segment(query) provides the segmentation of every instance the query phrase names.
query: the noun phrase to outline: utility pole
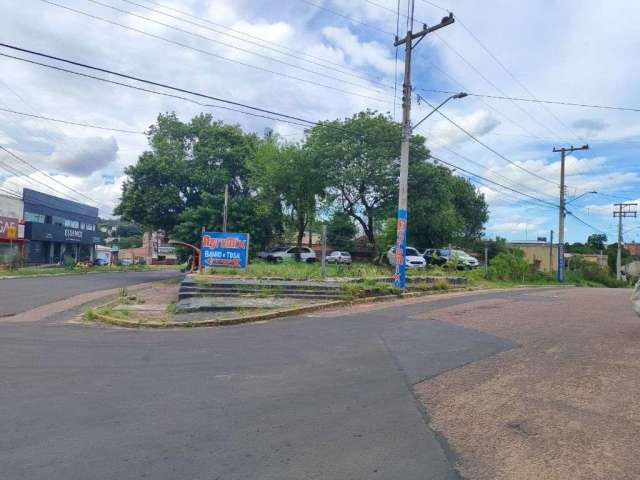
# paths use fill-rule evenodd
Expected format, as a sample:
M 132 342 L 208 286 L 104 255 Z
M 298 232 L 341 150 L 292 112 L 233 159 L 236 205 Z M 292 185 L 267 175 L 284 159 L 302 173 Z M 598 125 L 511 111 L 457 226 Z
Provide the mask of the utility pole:
M 561 167 L 560 190 L 559 226 L 558 233 L 558 263 L 557 278 L 558 282 L 564 282 L 565 276 L 564 253 L 564 236 L 565 230 L 564 226 L 566 214 L 566 197 L 565 174 L 565 161 L 566 153 L 582 150 L 588 150 L 590 145 L 586 144 L 581 147 L 562 148 L 558 149 L 554 147 L 553 152 L 561 152 Z
M 553 247 L 554 231 L 550 229 L 550 234 L 549 255 L 549 270 L 552 274 L 553 272 Z
M 637 217 L 637 210 L 632 210 L 632 207 L 639 205 L 636 203 L 621 203 L 613 205 L 619 209 L 613 212 L 613 216 L 619 218 L 618 231 L 617 256 L 616 267 L 616 279 L 621 280 L 622 261 L 623 223 L 623 218 L 630 217 Z
M 412 95 L 411 74 L 412 51 L 427 34 L 454 23 L 454 18 L 452 13 L 442 19 L 440 23 L 432 27 L 428 27 L 424 23 L 422 30 L 416 33 L 412 33 L 413 23 L 413 13 L 415 0 L 411 0 L 411 15 L 409 19 L 409 29 L 403 39 L 395 38 L 394 47 L 404 44 L 405 48 L 403 91 L 402 105 L 403 109 L 402 122 L 402 137 L 400 163 L 399 194 L 397 217 L 397 235 L 395 249 L 395 268 L 394 283 L 396 287 L 405 288 L 406 238 L 407 228 L 407 200 L 410 142 L 412 133 L 411 118 L 411 99 Z
M 224 199 L 223 220 L 223 232 L 227 232 L 227 226 L 228 204 L 228 184 L 225 185 L 224 195 Z

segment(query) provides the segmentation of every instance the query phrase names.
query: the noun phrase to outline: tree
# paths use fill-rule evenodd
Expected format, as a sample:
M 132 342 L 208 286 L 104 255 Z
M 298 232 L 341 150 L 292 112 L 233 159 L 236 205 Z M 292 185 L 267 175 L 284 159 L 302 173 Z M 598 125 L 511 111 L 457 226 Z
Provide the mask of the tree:
M 353 223 L 350 216 L 344 213 L 345 212 L 335 211 L 327 226 L 327 243 L 337 250 L 352 250 L 354 245 L 354 238 L 357 232 L 357 228 Z
M 594 251 L 599 252 L 606 248 L 607 236 L 606 234 L 590 234 L 587 240 L 587 243 Z
M 142 224 L 147 229 L 163 229 L 170 233 L 175 233 L 184 241 L 196 242 L 202 227 L 222 229 L 222 215 L 225 185 L 229 187 L 229 229 L 240 229 L 252 233 L 252 244 L 269 241 L 271 237 L 281 226 L 280 209 L 264 208 L 254 197 L 255 192 L 249 180 L 248 161 L 253 158 L 261 142 L 254 134 L 245 134 L 239 127 L 214 120 L 211 116 L 202 114 L 195 117 L 188 123 L 181 122 L 174 113 L 158 116 L 157 123 L 150 128 L 148 133 L 150 150 L 140 155 L 137 163 L 126 169 L 127 179 L 124 184 L 120 202 L 115 212 L 127 220 Z
M 324 196 L 325 192 L 326 177 L 324 174 L 323 159 L 296 144 L 280 144 L 278 138 L 274 136 L 270 136 L 262 141 L 254 156 L 248 163 L 251 183 L 257 187 L 259 198 L 264 202 L 271 205 L 279 203 L 285 207 L 295 228 L 298 248 L 302 246 L 302 241 L 306 228 L 314 221 L 318 199 Z
M 373 111 L 368 110 L 341 121 L 324 122 L 309 130 L 305 146 L 313 155 L 324 160 L 329 189 L 336 201 L 338 207 L 357 222 L 372 245 L 376 244 L 375 231 L 376 220 L 385 218 L 394 212 L 397 200 L 401 128 L 400 124 L 393 122 L 390 117 Z M 415 159 L 427 159 L 427 153 L 422 136 L 413 136 L 411 144 L 411 156 Z

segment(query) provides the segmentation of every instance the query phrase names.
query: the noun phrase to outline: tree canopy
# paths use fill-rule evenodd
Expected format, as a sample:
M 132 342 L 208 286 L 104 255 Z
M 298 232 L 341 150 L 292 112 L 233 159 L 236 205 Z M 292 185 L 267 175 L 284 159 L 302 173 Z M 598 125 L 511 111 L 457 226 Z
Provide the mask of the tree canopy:
M 325 212 L 335 212 L 328 225 L 333 245 L 347 250 L 358 231 L 365 235 L 370 245 L 377 246 L 379 234 L 385 232 L 378 249 L 385 249 L 393 228 L 397 202 L 401 127 L 388 116 L 372 111 L 363 111 L 348 119 L 323 122 L 309 129 L 302 143 L 290 144 L 271 132 L 262 138 L 202 114 L 184 123 L 173 113 L 161 114 L 148 133 L 149 149 L 140 155 L 136 164 L 127 168 L 120 202 L 115 213 L 148 229 L 163 229 L 183 241 L 197 242 L 202 228 L 221 230 L 225 185 L 229 189 L 228 230 L 245 231 L 252 235 L 252 247 L 257 248 L 295 237 L 299 245 L 306 228 L 328 221 Z M 489 213 L 484 198 L 470 182 L 445 167 L 431 164 L 424 137 L 415 134 L 411 140 L 409 173 L 408 238 L 412 245 L 422 248 L 440 246 L 449 242 L 473 242 L 481 237 Z

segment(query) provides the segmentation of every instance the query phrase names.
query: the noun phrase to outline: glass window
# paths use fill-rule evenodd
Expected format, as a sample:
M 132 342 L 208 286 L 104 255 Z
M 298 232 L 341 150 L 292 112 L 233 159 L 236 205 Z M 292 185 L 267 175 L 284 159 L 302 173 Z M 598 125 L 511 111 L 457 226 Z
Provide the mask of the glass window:
M 66 219 L 64 219 L 64 225 L 65 227 L 79 229 L 80 227 L 80 223 L 81 222 L 72 220 Z
M 26 221 L 28 221 L 38 223 L 45 223 L 45 215 L 28 212 L 25 212 L 24 215 Z
M 53 216 L 52 218 L 52 222 L 54 225 L 61 226 L 65 226 L 65 222 L 66 222 L 64 218 L 56 216 Z

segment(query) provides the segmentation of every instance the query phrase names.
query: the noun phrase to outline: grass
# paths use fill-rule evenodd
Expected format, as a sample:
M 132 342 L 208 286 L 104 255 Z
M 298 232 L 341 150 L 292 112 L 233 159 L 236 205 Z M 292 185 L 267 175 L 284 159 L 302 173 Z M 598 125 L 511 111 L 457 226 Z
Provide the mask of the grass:
M 77 274 L 93 272 L 105 273 L 112 272 L 134 272 L 158 270 L 168 270 L 180 268 L 178 266 L 168 266 L 160 265 L 156 266 L 140 265 L 132 265 L 128 266 L 95 266 L 91 267 L 77 266 L 71 268 L 63 266 L 41 267 L 23 267 L 15 269 L 5 269 L 0 266 L 0 277 L 5 276 L 33 276 L 63 274 Z

